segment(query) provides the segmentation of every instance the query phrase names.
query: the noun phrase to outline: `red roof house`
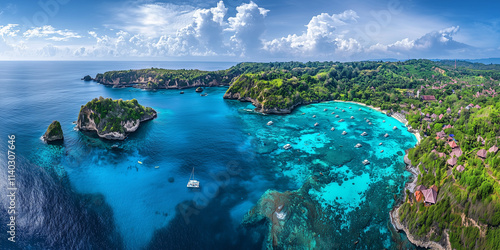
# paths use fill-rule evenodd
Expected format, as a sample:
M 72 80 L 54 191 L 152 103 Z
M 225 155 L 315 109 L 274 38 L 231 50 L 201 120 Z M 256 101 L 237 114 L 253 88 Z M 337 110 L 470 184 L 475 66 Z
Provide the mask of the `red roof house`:
M 414 194 L 415 196 L 415 200 L 418 202 L 422 201 L 424 197 L 422 191 L 418 190 L 417 191 L 416 190 Z
M 451 141 L 448 143 L 451 148 L 453 149 L 458 147 L 458 146 L 455 141 L 451 140 L 453 141 Z

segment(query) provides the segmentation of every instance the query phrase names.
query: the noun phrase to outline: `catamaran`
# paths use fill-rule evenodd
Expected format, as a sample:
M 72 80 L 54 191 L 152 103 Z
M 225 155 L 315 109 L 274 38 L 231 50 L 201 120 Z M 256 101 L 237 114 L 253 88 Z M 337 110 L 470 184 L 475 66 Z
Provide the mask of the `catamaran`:
M 194 177 L 194 166 L 191 174 L 190 179 L 187 185 L 188 188 L 199 188 L 199 181 L 195 180 Z

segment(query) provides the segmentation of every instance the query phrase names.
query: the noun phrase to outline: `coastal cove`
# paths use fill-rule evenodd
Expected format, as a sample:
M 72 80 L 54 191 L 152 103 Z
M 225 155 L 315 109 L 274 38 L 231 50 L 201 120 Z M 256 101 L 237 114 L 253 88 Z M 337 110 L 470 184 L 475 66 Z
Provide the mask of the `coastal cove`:
M 45 63 L 19 62 L 4 66 L 9 74 L 4 73 L 0 81 L 10 93 L 27 96 L 26 101 L 15 97 L 3 98 L 0 103 L 7 108 L 10 122 L 1 128 L 2 136 L 14 132 L 19 139 L 18 148 L 24 163 L 18 177 L 21 192 L 37 190 L 42 194 L 33 201 L 24 196 L 20 212 L 26 220 L 20 220 L 19 227 L 28 241 L 21 242 L 19 246 L 40 248 L 85 245 L 129 249 L 143 247 L 152 249 L 173 247 L 180 248 L 202 247 L 207 248 L 260 248 L 268 241 L 268 228 L 259 223 L 241 227 L 241 223 L 247 214 L 269 189 L 284 193 L 298 190 L 296 199 L 305 198 L 307 207 L 321 211 L 316 220 L 324 219 L 329 222 L 306 228 L 312 238 L 302 240 L 322 246 L 345 247 L 369 245 L 378 248 L 391 248 L 399 246 L 414 248 L 402 234 L 392 233 L 388 213 L 396 205 L 395 197 L 402 201 L 404 185 L 411 175 L 404 168 L 404 151 L 417 143 L 416 138 L 397 120 L 371 108 L 353 103 L 325 102 L 300 106 L 289 115 L 267 115 L 254 112 L 251 104 L 222 98 L 228 87 L 205 88 L 206 96 L 201 96 L 192 89 L 186 89 L 183 96 L 176 90 L 147 91 L 133 88 L 115 89 L 78 79 L 86 73 L 110 69 L 151 67 L 146 63 L 130 62 L 121 64 L 61 62 Z M 90 100 L 89 96 L 128 100 L 137 99 L 141 105 L 154 108 L 159 117 L 145 123 L 123 142 L 109 141 L 74 130 L 80 107 Z M 52 120 L 60 121 L 64 134 L 64 143 L 60 145 L 46 145 L 40 138 Z M 193 166 L 202 187 L 199 192 L 189 191 L 185 186 Z M 95 242 L 87 241 L 82 236 L 97 228 L 105 228 L 111 238 L 95 237 Z M 68 234 L 78 237 L 65 237 L 58 242 L 49 241 L 51 234 L 61 230 L 70 230 Z M 224 69 L 227 64 L 209 67 L 194 63 L 182 68 Z M 39 204 L 60 204 L 60 210 L 32 209 Z M 41 220 L 39 229 L 27 230 L 30 220 Z M 283 208 L 287 211 L 300 211 L 300 204 L 290 203 Z M 76 202 L 64 203 L 57 200 L 70 195 Z M 159 63 L 158 67 L 172 68 L 173 65 Z M 302 226 L 291 223 L 299 217 L 291 217 L 289 226 Z M 43 230 L 47 224 L 53 225 L 50 231 Z M 291 150 L 283 149 L 284 144 L 291 144 Z M 370 160 L 369 166 L 361 164 L 364 159 Z M 79 221 L 79 214 L 90 214 Z M 14 84 L 13 79 L 27 78 Z M 28 64 L 30 72 L 21 71 Z M 74 214 L 70 218 L 62 214 Z M 63 225 L 75 225 L 70 229 Z M 265 125 L 272 120 L 274 125 Z M 354 148 L 358 142 L 362 147 Z

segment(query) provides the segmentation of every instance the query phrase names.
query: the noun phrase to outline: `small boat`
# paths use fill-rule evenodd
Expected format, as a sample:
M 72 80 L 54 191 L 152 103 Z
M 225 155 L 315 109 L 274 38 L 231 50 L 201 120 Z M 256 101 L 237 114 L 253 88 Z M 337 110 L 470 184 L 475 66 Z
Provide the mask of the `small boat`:
M 387 138 L 389 135 L 387 133 L 383 136 Z
M 302 115 L 305 115 L 305 113 L 302 113 Z
M 371 121 L 370 123 L 369 121 L 369 125 L 372 125 Z
M 316 115 L 311 116 L 314 118 L 316 118 Z
M 181 91 L 180 94 L 184 94 L 184 91 Z
M 155 166 L 155 169 L 158 169 L 159 167 L 160 166 Z
M 378 144 L 380 145 L 384 144 L 382 143 L 382 142 Z
M 363 146 L 362 145 L 358 143 L 358 144 L 355 145 L 355 148 L 359 148 Z
M 339 115 L 334 116 L 337 118 L 339 118 Z
M 365 132 L 364 132 L 360 135 L 363 136 L 369 135 Z
M 283 149 L 287 150 L 291 148 L 291 145 L 289 144 L 287 144 L 283 146 Z
M 343 110 L 342 108 L 342 112 L 345 112 L 344 108 Z
M 349 107 L 349 109 L 352 109 L 352 107 Z
M 366 122 L 369 123 L 371 121 L 368 119 L 366 119 Z
M 371 163 L 366 159 L 362 162 L 364 165 L 367 165 Z
M 397 126 L 395 126 L 394 125 L 393 130 L 396 130 L 397 128 Z
M 206 93 L 202 93 L 204 94 L 200 94 L 200 96 L 207 96 L 209 94 Z
M 329 109 L 325 108 L 324 111 L 327 111 Z
M 335 114 L 335 112 L 330 113 L 333 114 Z
M 315 123 L 314 126 L 318 126 L 319 124 L 320 123 Z
M 273 121 L 269 121 L 267 124 L 268 126 L 273 125 Z
M 361 108 L 359 108 L 359 111 L 361 111 Z
M 331 131 L 334 131 L 336 129 L 333 127 L 332 126 Z
M 140 161 L 138 161 L 139 164 L 144 164 Z
M 338 109 L 338 107 L 335 107 L 335 109 Z
M 350 119 L 354 119 L 354 116 L 351 116 Z
M 340 119 L 339 122 L 343 122 L 344 120 L 345 119 Z
M 199 181 L 195 180 L 194 177 L 194 166 L 189 180 L 187 186 L 189 188 L 199 188 Z
M 344 131 L 343 130 L 342 135 L 346 135 L 347 133 L 348 132 Z
M 385 120 L 383 120 L 383 123 L 385 123 Z
M 114 149 L 117 148 L 119 147 L 117 146 L 119 145 L 115 144 L 110 147 Z
M 383 153 L 384 151 L 385 150 L 381 150 L 380 153 Z
M 72 124 L 77 124 L 77 121 L 73 121 Z

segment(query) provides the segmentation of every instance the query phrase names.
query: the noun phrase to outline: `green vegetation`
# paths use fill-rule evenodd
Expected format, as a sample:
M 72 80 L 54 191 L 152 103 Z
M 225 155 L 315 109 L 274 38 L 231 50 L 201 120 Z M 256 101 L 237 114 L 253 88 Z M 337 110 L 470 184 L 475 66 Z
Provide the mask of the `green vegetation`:
M 241 63 L 226 70 L 212 72 L 192 70 L 166 70 L 156 69 L 107 72 L 96 77 L 112 82 L 118 78 L 125 84 L 142 77 L 148 81 L 146 88 L 164 87 L 173 82 L 185 82 L 190 87 L 194 81 L 214 81 L 220 84 L 231 84 L 224 97 L 252 100 L 261 112 L 290 111 L 297 105 L 328 100 L 355 101 L 378 107 L 391 113 L 399 112 L 407 118 L 409 127 L 418 130 L 423 140 L 414 148 L 409 151 L 409 158 L 419 169 L 418 183 L 427 186 L 436 185 L 438 189 L 437 204 L 425 207 L 422 202 L 403 204 L 400 210 L 400 219 L 418 239 L 445 242 L 444 231 L 449 235 L 452 247 L 458 249 L 500 249 L 500 153 L 487 153 L 485 160 L 478 158 L 477 151 L 500 145 L 500 65 L 488 65 L 458 61 L 456 69 L 454 61 L 409 60 L 404 62 L 352 62 L 348 63 L 328 62 Z M 453 148 L 447 143 L 451 134 L 460 150 L 456 166 L 461 165 L 466 168 L 461 173 L 447 163 Z M 98 114 L 96 118 L 108 117 L 104 110 L 96 108 Z M 435 100 L 423 100 L 422 95 L 434 96 Z M 444 138 L 436 138 L 438 132 L 446 133 Z M 106 125 L 116 129 L 113 121 Z
M 111 98 L 107 98 L 99 97 L 101 98 L 96 98 L 89 102 L 80 109 L 80 115 L 84 109 L 91 110 L 90 117 L 95 123 L 101 133 L 114 132 L 124 133 L 126 132 L 122 124 L 131 121 L 142 120 L 148 117 L 154 116 L 156 112 L 151 108 L 140 105 L 136 99 L 129 100 L 125 101 L 121 100 L 112 100 Z
M 48 127 L 45 133 L 42 137 L 45 141 L 50 142 L 54 141 L 63 140 L 64 139 L 63 132 L 61 126 L 61 124 L 57 121 L 53 121 Z

